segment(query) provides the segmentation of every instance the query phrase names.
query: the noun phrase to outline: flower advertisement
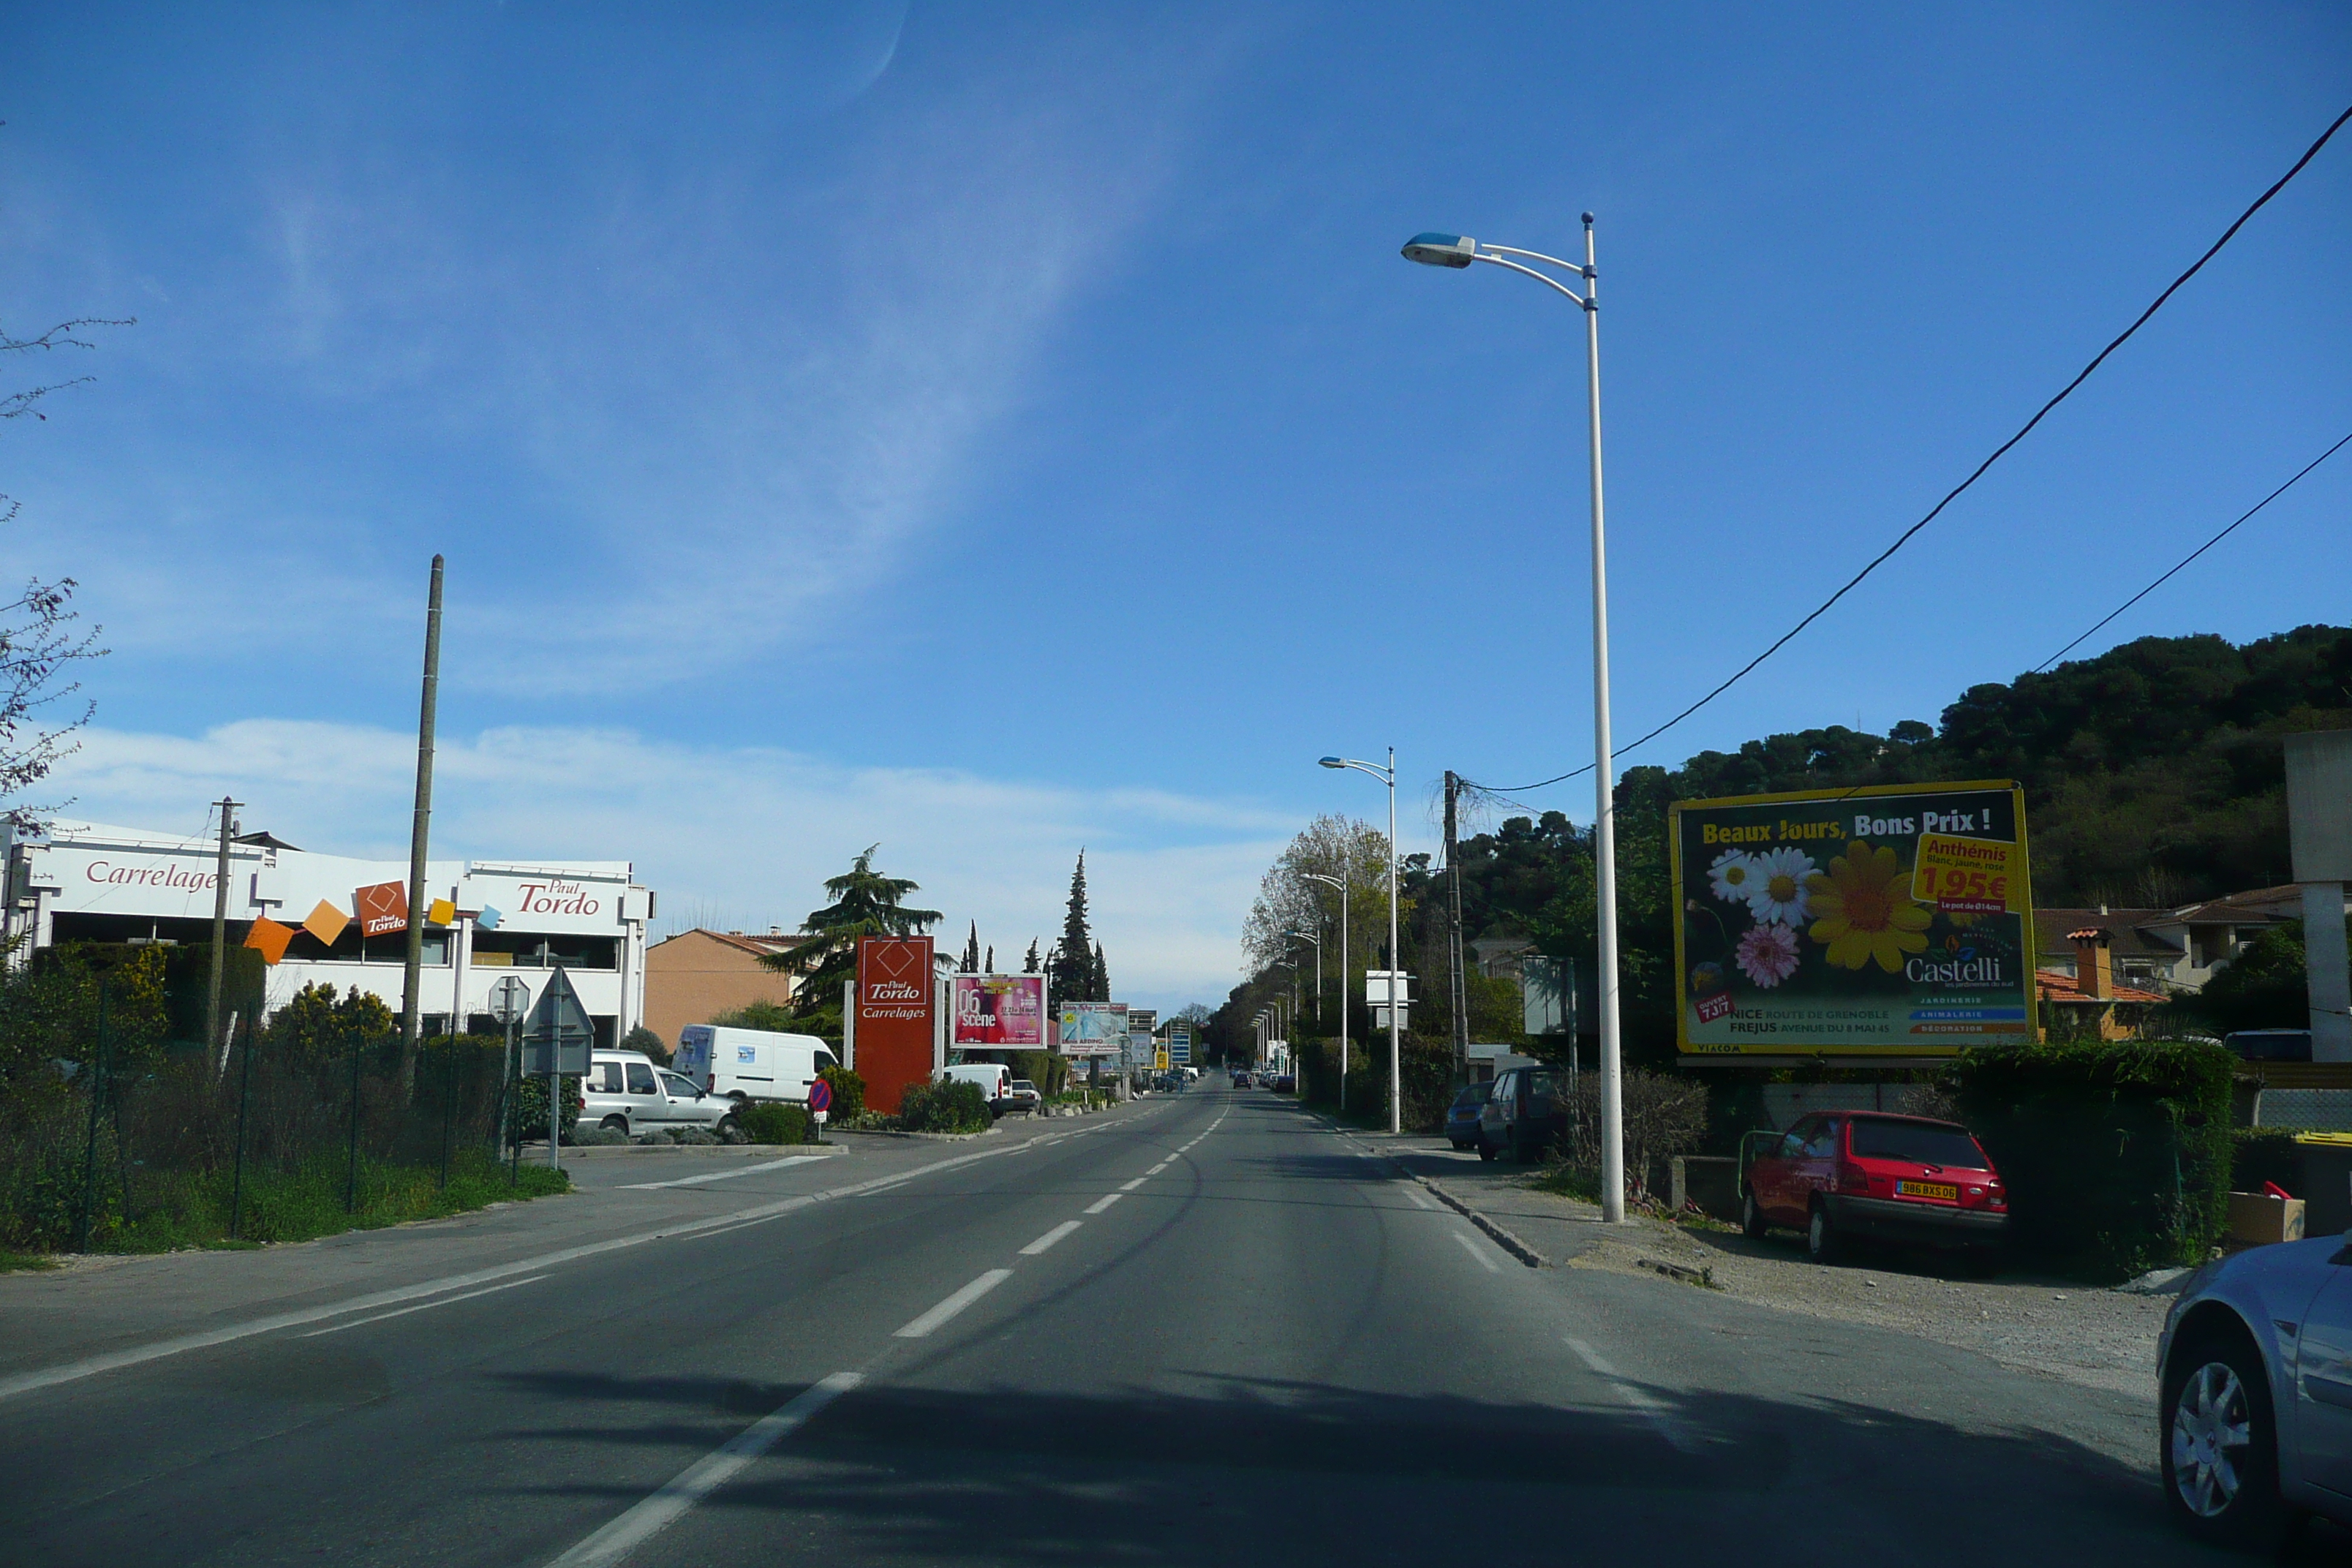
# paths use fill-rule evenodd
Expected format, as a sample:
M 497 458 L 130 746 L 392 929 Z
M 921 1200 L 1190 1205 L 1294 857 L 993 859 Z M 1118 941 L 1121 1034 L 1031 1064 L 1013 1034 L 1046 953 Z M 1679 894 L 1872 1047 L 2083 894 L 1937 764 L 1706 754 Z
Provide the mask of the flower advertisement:
M 2030 1035 L 2032 1014 L 2032 915 L 2021 792 L 2007 781 L 1812 792 L 1675 803 L 1669 816 L 1673 876 L 1682 910 L 1676 935 L 1679 1049 L 1699 1055 L 1943 1056 L 1974 1045 L 2014 1042 Z

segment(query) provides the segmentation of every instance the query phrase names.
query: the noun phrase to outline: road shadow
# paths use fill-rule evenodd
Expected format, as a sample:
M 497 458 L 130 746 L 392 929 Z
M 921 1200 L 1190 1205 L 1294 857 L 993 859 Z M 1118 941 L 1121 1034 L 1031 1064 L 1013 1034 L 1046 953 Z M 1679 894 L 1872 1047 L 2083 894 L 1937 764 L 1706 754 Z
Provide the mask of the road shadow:
M 1791 1532 L 1866 1545 L 1873 1563 L 1981 1568 L 1990 1563 L 2214 1562 L 2172 1530 L 2150 1473 L 2055 1433 L 1915 1418 L 1851 1403 L 1644 1389 L 1645 1415 L 1603 1386 L 1591 1407 L 1206 1378 L 1196 1392 L 1054 1393 L 1027 1388 L 867 1387 L 845 1397 L 700 1508 L 657 1554 L 667 1561 L 1164 1564 L 1615 1562 L 1720 1565 Z M 622 1418 L 551 1427 L 549 1439 L 670 1450 L 679 1468 L 709 1449 L 713 1407 L 742 1415 L 784 1403 L 796 1387 L 710 1380 L 590 1378 L 527 1381 L 551 1400 L 599 1403 Z M 518 1494 L 597 1499 L 617 1512 L 643 1494 L 627 1489 L 515 1481 Z M 2346 1538 L 2328 1534 L 2304 1544 L 2292 1560 L 2328 1562 Z

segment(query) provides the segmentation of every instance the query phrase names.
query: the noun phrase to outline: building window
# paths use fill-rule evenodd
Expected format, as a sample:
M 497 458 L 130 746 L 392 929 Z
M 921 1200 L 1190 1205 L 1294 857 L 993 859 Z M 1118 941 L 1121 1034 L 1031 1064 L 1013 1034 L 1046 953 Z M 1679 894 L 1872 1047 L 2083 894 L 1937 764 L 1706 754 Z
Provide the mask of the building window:
M 477 933 L 471 962 L 477 967 L 547 969 L 560 963 L 568 969 L 612 971 L 618 969 L 618 939 L 608 937 L 499 931 Z

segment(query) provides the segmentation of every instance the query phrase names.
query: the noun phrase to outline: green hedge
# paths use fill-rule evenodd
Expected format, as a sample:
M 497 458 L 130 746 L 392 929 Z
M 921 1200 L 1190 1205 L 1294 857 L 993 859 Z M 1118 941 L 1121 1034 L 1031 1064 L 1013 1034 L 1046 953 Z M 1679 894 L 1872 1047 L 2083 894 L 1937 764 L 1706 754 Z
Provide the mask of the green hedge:
M 811 1122 L 807 1112 L 801 1106 L 774 1102 L 761 1102 L 747 1106 L 736 1114 L 736 1121 L 752 1144 L 796 1145 L 805 1142 Z
M 2266 1180 L 2298 1196 L 2303 1196 L 2294 1131 L 2258 1127 L 2232 1128 L 2233 1144 L 2230 1191 L 2249 1193 L 2259 1192 Z
M 977 1085 L 967 1081 L 913 1085 L 904 1090 L 899 1116 L 900 1129 L 909 1131 L 960 1133 L 985 1131 L 993 1121 L 987 1100 Z
M 2225 1229 L 2233 1152 L 2230 1123 L 2231 1056 L 2217 1045 L 2128 1041 L 2050 1043 L 1969 1052 L 1955 1068 L 1953 1083 L 1961 1118 L 1983 1142 L 2007 1188 L 2016 1248 L 2095 1278 L 2120 1280 L 2156 1267 L 2199 1261 Z
M 819 1075 L 833 1089 L 833 1102 L 828 1110 L 829 1120 L 835 1122 L 845 1122 L 862 1114 L 866 1107 L 866 1087 L 863 1079 L 854 1071 L 837 1065 L 821 1069 Z

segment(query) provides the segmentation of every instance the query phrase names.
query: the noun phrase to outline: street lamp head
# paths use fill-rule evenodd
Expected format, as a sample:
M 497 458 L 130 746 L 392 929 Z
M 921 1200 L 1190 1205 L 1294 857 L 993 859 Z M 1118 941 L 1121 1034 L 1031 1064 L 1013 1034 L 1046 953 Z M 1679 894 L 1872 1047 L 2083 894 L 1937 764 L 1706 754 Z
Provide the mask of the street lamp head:
M 1336 756 L 1326 756 L 1319 759 L 1319 766 L 1330 769 L 1343 769 L 1348 765 L 1343 759 Z
M 1401 253 L 1405 258 L 1421 264 L 1457 268 L 1466 268 L 1475 258 L 1475 240 L 1465 237 L 1427 231 L 1415 236 L 1402 247 Z

